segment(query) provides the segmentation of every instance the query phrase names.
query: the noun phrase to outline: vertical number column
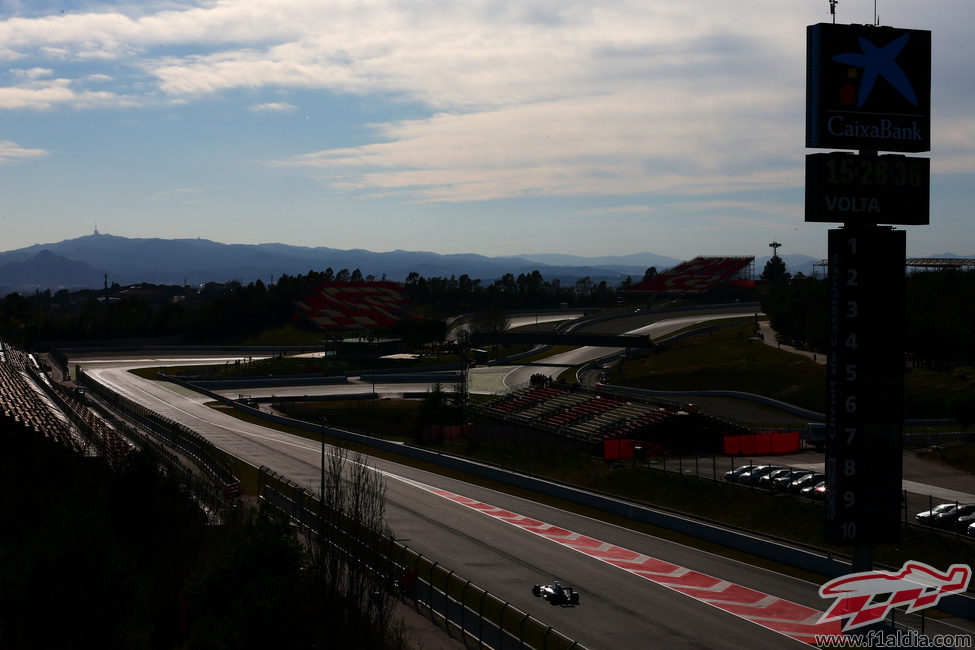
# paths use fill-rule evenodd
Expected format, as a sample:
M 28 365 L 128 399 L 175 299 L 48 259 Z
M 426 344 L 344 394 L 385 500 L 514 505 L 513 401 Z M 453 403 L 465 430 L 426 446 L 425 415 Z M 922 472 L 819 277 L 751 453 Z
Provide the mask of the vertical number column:
M 828 398 L 826 471 L 827 479 L 826 534 L 828 540 L 838 543 L 858 544 L 863 532 L 860 526 L 860 464 L 864 455 L 860 413 L 863 407 L 861 357 L 865 334 L 862 330 L 864 290 L 862 272 L 863 235 L 860 229 L 830 230 L 829 244 L 830 266 L 830 344 L 828 370 L 829 392 Z
M 877 226 L 848 227 L 830 232 L 830 343 L 828 373 L 826 538 L 832 542 L 850 544 L 892 543 L 899 540 L 899 509 L 901 493 L 903 404 L 905 232 Z

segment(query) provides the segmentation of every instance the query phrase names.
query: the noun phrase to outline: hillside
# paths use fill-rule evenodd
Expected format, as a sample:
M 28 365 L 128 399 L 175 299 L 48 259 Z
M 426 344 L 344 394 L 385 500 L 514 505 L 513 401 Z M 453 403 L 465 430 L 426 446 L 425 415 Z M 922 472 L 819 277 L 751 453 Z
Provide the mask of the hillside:
M 648 253 L 637 256 L 589 258 L 574 256 L 528 256 L 490 257 L 473 254 L 443 254 L 408 251 L 375 252 L 361 249 L 343 250 L 321 247 L 306 247 L 272 243 L 255 245 L 225 244 L 203 239 L 138 239 L 96 233 L 92 235 L 0 253 L 0 295 L 15 291 L 99 288 L 106 281 L 123 285 L 145 282 L 159 284 L 192 285 L 237 280 L 245 284 L 261 279 L 266 283 L 283 274 L 298 275 L 313 270 L 361 269 L 362 275 L 402 282 L 412 272 L 428 277 L 468 276 L 486 281 L 538 270 L 547 278 L 571 284 L 578 278 L 588 277 L 595 282 L 605 281 L 614 285 L 628 275 L 641 276 L 650 265 L 661 270 L 678 263 L 677 259 Z

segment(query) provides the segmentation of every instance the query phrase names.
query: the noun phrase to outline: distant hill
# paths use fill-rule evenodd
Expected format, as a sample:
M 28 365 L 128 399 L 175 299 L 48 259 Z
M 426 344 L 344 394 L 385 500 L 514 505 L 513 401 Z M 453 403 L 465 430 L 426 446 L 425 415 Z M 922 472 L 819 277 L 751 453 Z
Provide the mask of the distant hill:
M 0 253 L 0 295 L 15 291 L 99 288 L 106 282 L 124 285 L 145 282 L 159 284 L 189 285 L 237 280 L 245 284 L 259 279 L 267 283 L 283 274 L 295 275 L 324 270 L 359 269 L 365 275 L 402 282 L 413 271 L 425 277 L 466 275 L 488 283 L 508 273 L 516 275 L 537 270 L 548 280 L 556 279 L 570 284 L 583 277 L 615 284 L 628 275 L 641 277 L 647 268 L 654 265 L 660 271 L 681 261 L 649 253 L 625 256 L 588 258 L 568 255 L 536 255 L 493 257 L 471 254 L 442 255 L 430 252 L 393 251 L 379 253 L 360 249 L 342 250 L 323 247 L 305 247 L 273 243 L 256 245 L 224 244 L 203 239 L 139 239 L 96 233 L 88 236 Z
M 12 291 L 41 290 L 50 289 L 55 292 L 61 289 L 73 290 L 101 286 L 104 282 L 104 272 L 84 262 L 68 259 L 54 253 L 47 249 L 43 249 L 22 261 L 5 261 L 0 254 L 0 297 Z
M 523 259 L 548 265 L 575 266 L 587 266 L 594 265 L 615 267 L 638 268 L 641 274 L 651 267 L 656 267 L 658 271 L 675 266 L 685 260 L 665 256 L 647 252 L 620 256 L 585 257 L 563 254 L 524 254 L 517 256 Z

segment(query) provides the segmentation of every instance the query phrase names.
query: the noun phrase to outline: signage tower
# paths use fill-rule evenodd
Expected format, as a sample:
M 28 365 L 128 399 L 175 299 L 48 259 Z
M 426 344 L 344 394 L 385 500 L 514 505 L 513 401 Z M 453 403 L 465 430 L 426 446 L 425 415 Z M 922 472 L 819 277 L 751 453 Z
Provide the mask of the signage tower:
M 847 150 L 806 155 L 805 221 L 843 223 L 842 228 L 829 230 L 829 349 L 827 369 L 827 416 L 825 537 L 830 542 L 853 545 L 855 570 L 870 570 L 873 544 L 899 541 L 902 468 L 905 279 L 906 233 L 891 226 L 929 224 L 929 159 L 902 155 L 930 151 L 930 32 L 869 25 L 842 25 L 822 23 L 807 27 L 806 147 Z

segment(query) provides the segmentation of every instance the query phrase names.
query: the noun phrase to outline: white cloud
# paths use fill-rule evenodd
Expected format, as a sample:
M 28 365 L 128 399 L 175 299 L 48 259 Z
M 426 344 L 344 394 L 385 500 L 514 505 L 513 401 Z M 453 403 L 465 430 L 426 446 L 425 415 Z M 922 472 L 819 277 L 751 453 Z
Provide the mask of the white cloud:
M 271 102 L 269 103 L 256 104 L 248 107 L 249 110 L 256 112 L 290 112 L 295 110 L 296 106 L 287 102 Z
M 53 70 L 49 68 L 34 67 L 36 68 L 24 69 L 10 69 L 9 73 L 16 77 L 25 77 L 29 79 L 37 79 L 43 77 L 47 77 L 53 75 Z
M 13 141 L 0 140 L 0 165 L 45 157 L 49 155 L 48 151 L 41 149 L 31 149 L 22 147 Z
M 696 95 L 690 87 L 663 92 L 640 88 L 605 95 L 575 97 L 474 113 L 440 114 L 427 119 L 377 125 L 378 142 L 351 148 L 330 149 L 277 162 L 281 165 L 312 167 L 322 180 L 340 189 L 408 196 L 417 201 L 464 201 L 546 195 L 637 194 L 647 192 L 678 191 L 696 193 L 711 191 L 795 186 L 801 182 L 801 124 L 787 126 L 773 122 L 765 127 L 764 138 L 754 145 L 748 129 L 726 129 L 711 118 L 719 104 L 730 118 L 759 110 L 739 95 Z M 781 141 L 792 139 L 798 144 L 791 167 L 781 167 Z M 784 103 L 783 98 L 762 97 L 764 105 Z
M 138 102 L 134 99 L 106 91 L 74 90 L 71 86 L 73 82 L 68 79 L 51 79 L 28 83 L 18 86 L 0 87 L 0 109 L 17 110 L 15 109 L 48 110 L 58 106 L 67 106 L 80 109 L 102 106 L 131 106 Z

